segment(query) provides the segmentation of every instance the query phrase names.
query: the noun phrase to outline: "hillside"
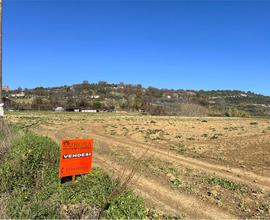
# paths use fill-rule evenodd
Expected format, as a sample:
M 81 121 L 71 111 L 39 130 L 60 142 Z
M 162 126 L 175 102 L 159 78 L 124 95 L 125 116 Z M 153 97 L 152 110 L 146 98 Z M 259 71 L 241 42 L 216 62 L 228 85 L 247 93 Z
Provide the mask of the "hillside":
M 270 97 L 250 92 L 246 92 L 234 90 L 225 90 L 207 91 L 161 89 L 151 87 L 145 88 L 140 85 L 134 85 L 121 83 L 117 84 L 111 84 L 104 81 L 96 83 L 91 83 L 85 81 L 80 84 L 76 84 L 69 86 L 51 87 L 47 88 L 39 87 L 32 89 L 22 89 L 20 88 L 6 92 L 6 108 L 16 110 L 53 110 L 57 107 L 61 106 L 68 111 L 74 111 L 74 109 L 92 109 L 100 111 L 138 111 L 150 114 L 159 115 L 209 116 L 239 116 L 256 115 L 261 116 L 266 115 L 270 115 Z

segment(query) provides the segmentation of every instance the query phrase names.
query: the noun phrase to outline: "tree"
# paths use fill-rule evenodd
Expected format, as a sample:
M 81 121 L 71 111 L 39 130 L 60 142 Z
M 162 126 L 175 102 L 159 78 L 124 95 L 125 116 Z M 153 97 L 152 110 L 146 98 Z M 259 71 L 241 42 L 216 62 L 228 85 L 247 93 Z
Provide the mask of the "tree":
M 102 106 L 102 103 L 97 101 L 93 103 L 93 108 L 96 110 L 100 110 Z
M 82 98 L 79 100 L 79 107 L 82 108 L 86 108 L 90 105 L 89 104 L 86 99 Z
M 136 91 L 136 95 L 133 106 L 133 109 L 137 110 L 137 111 L 141 110 L 143 103 L 142 96 L 142 92 L 141 87 L 137 87 Z
M 74 98 L 69 97 L 66 104 L 66 108 L 67 110 L 71 110 L 76 108 L 76 103 Z
M 19 93 L 22 92 L 23 88 L 22 90 L 22 87 L 18 87 L 17 90 Z

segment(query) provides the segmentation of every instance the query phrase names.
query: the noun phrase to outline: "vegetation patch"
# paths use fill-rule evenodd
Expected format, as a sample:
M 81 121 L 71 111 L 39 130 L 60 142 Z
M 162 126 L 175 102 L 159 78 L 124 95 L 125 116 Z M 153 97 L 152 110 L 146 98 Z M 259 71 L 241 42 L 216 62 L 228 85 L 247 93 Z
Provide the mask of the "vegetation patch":
M 185 145 L 181 143 L 179 143 L 171 145 L 171 149 L 177 151 L 179 153 L 183 153 L 187 151 L 187 149 Z
M 166 140 L 165 139 L 164 137 L 165 133 L 163 130 L 159 129 L 147 129 L 145 133 L 145 141 L 151 140 L 152 141 Z
M 241 189 L 242 186 L 240 184 L 232 182 L 228 180 L 217 177 L 207 177 L 207 182 L 212 185 L 218 185 L 226 189 L 231 190 L 237 190 Z
M 29 218 L 33 219 L 56 218 L 98 218 L 102 216 L 106 218 L 146 218 L 146 213 L 143 200 L 132 193 L 131 191 L 119 193 L 115 198 L 111 196 L 114 188 L 117 184 L 117 181 L 112 179 L 99 168 L 95 168 L 89 175 L 83 175 L 78 177 L 78 182 L 74 185 L 69 182 L 61 184 L 58 174 L 59 165 L 59 146 L 47 137 L 42 137 L 28 133 L 13 144 L 9 153 L 0 167 L 1 182 L 0 183 L 0 197 L 2 202 L 2 195 L 6 195 L 6 216 L 10 218 Z

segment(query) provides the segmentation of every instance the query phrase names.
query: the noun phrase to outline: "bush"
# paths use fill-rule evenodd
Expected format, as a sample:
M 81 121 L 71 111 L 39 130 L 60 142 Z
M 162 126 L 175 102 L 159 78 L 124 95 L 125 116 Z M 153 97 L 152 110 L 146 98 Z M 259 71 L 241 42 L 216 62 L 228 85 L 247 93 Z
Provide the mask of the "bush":
M 250 114 L 248 112 L 241 110 L 237 108 L 231 107 L 227 108 L 210 108 L 209 111 L 209 116 L 216 117 L 246 117 L 250 117 Z
M 249 114 L 247 112 L 240 110 L 236 108 L 230 108 L 226 110 L 224 114 L 226 117 L 249 117 Z
M 144 201 L 140 198 L 136 196 L 131 192 L 127 192 L 117 197 L 110 203 L 109 207 L 106 212 L 108 218 L 111 219 L 124 219 L 128 216 L 129 219 L 141 219 L 145 218 L 147 213 L 145 208 L 144 205 Z

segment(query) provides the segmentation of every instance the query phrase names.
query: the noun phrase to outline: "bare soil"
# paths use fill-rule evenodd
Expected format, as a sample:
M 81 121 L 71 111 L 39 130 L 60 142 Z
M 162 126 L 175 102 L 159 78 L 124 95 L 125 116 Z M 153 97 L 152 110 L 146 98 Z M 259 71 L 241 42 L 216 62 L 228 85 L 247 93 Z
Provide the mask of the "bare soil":
M 70 138 L 95 138 L 94 164 L 102 167 L 119 176 L 123 175 L 123 170 L 127 171 L 133 169 L 136 160 L 144 155 L 136 168 L 137 172 L 132 186 L 138 193 L 144 197 L 148 205 L 169 214 L 179 214 L 191 218 L 223 219 L 242 218 L 270 218 L 270 120 L 254 118 L 194 118 L 172 117 L 156 117 L 127 114 L 99 114 L 26 112 L 28 113 L 13 113 L 8 115 L 8 120 L 19 123 L 37 133 L 51 137 L 57 141 Z

